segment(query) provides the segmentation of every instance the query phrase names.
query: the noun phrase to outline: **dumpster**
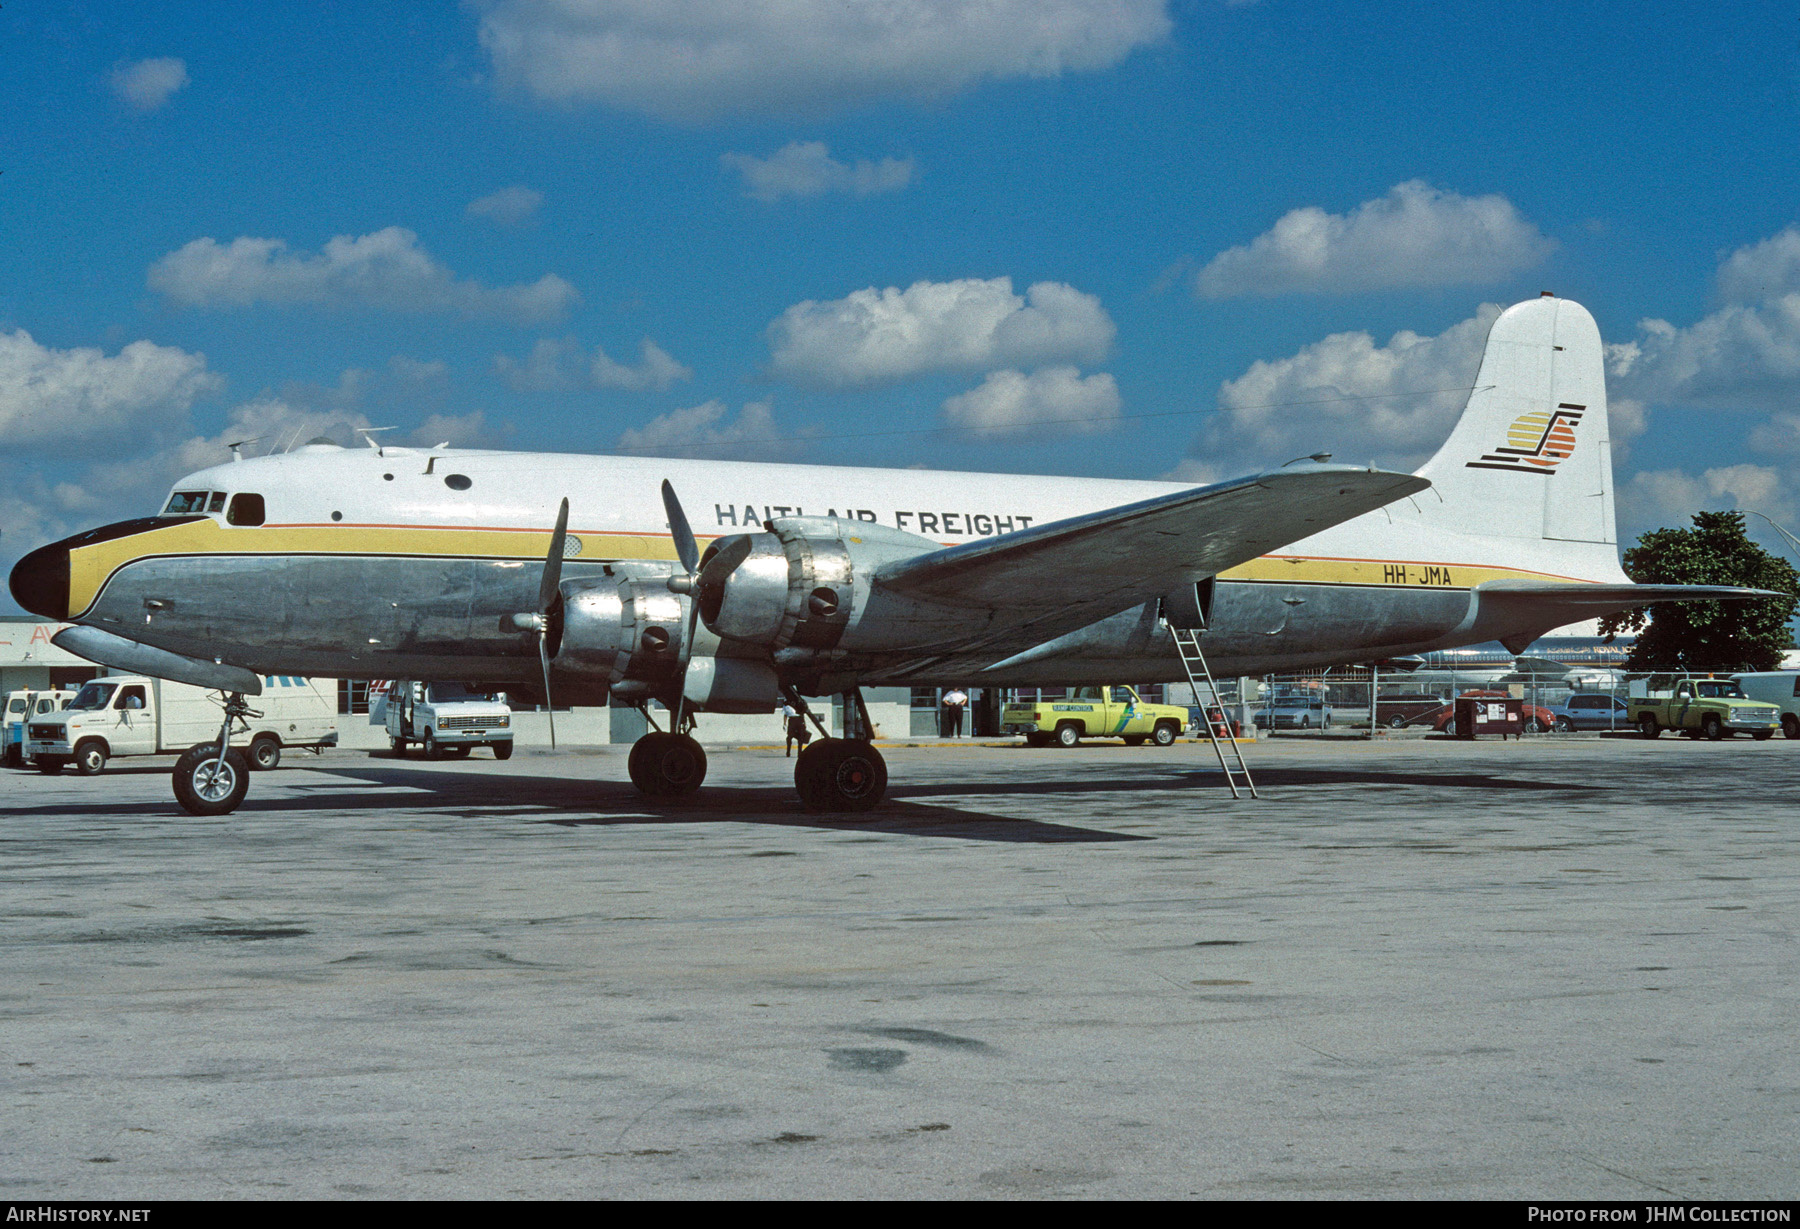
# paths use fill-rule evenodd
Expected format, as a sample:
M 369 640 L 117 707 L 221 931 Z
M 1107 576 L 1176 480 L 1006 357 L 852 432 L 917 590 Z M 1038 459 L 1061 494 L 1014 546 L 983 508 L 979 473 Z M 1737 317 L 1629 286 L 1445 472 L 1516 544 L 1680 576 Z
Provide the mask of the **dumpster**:
M 1523 700 L 1512 697 L 1465 697 L 1455 699 L 1454 733 L 1457 738 L 1471 740 L 1481 736 L 1522 737 L 1524 726 Z

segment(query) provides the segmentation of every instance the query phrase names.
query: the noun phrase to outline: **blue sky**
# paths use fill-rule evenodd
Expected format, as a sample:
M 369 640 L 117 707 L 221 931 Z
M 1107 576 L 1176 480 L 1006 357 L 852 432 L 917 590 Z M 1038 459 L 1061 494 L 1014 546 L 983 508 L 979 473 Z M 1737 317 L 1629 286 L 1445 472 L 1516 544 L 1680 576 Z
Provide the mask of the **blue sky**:
M 413 442 L 1204 480 L 1229 477 L 1317 450 L 1409 468 L 1431 453 L 1452 421 L 1494 308 L 1549 289 L 1587 304 L 1610 344 L 1622 534 L 1679 522 L 1698 507 L 1753 507 L 1790 522 L 1800 515 L 1800 225 L 1795 122 L 1800 17 L 1778 5 L 1304 5 L 1283 0 L 898 0 L 878 6 L 798 0 L 773 5 L 637 0 L 325 6 L 16 3 L 0 8 L 6 86 L 0 185 L 0 567 L 48 538 L 153 509 L 170 481 L 253 434 L 252 451 L 372 424 Z

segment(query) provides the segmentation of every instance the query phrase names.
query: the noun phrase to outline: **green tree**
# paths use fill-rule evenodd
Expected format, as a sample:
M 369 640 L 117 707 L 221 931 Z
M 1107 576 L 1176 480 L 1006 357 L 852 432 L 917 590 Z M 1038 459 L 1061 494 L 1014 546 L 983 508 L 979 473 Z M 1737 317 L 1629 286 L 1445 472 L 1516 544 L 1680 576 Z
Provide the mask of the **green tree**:
M 1620 630 L 1639 633 L 1627 660 L 1630 669 L 1675 667 L 1692 671 L 1770 670 L 1778 666 L 1792 639 L 1789 623 L 1800 606 L 1800 575 L 1786 560 L 1768 553 L 1748 539 L 1742 512 L 1696 512 L 1691 529 L 1661 529 L 1648 532 L 1623 556 L 1624 570 L 1637 583 L 1731 585 L 1775 591 L 1787 596 L 1744 601 L 1662 603 L 1602 618 L 1599 629 L 1609 638 Z

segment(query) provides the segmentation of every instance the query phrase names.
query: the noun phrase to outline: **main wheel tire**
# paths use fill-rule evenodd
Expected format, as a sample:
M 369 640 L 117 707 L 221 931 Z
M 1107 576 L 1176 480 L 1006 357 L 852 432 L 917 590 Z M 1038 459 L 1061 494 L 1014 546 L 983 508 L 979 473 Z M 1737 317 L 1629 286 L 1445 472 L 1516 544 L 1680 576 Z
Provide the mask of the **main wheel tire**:
M 511 758 L 513 751 L 513 741 L 509 739 L 505 741 L 492 744 L 493 756 L 498 760 L 505 760 Z
M 1310 719 L 1308 715 L 1303 714 L 1300 718 L 1298 724 L 1298 728 L 1303 729 L 1310 729 Z
M 1639 719 L 1638 726 L 1640 735 L 1647 739 L 1656 739 L 1662 731 L 1657 719 L 1654 715 L 1646 713 Z
M 75 746 L 73 761 L 79 774 L 83 776 L 96 776 L 103 772 L 107 761 L 107 753 L 105 745 L 96 739 L 88 739 Z
M 1800 740 L 1800 718 L 1790 713 L 1782 716 L 1782 729 L 1786 738 Z
M 201 744 L 184 753 L 174 769 L 173 786 L 176 800 L 188 813 L 198 816 L 216 816 L 233 812 L 245 798 L 249 784 L 249 765 L 244 755 L 235 748 L 228 749 L 221 764 L 216 745 Z
M 1702 718 L 1701 733 L 1703 737 L 1710 741 L 1721 741 L 1725 735 L 1723 724 L 1719 717 L 1715 714 L 1708 714 Z
M 1565 716 L 1560 716 L 1555 719 L 1553 727 L 1556 732 L 1563 733 L 1572 733 L 1574 728 L 1571 719 Z
M 56 775 L 62 772 L 67 763 L 63 757 L 40 755 L 34 758 L 34 764 L 40 772 L 46 775 Z
M 1441 732 L 1447 736 L 1454 737 L 1457 735 L 1457 724 L 1455 720 L 1451 719 L 1442 727 Z
M 1154 729 L 1151 736 L 1156 746 L 1161 747 L 1167 747 L 1172 745 L 1177 741 L 1179 734 L 1179 726 L 1169 722 L 1158 723 Z
M 1386 723 L 1389 729 L 1397 729 L 1402 728 L 1408 724 L 1408 720 L 1403 716 L 1397 715 L 1390 718 Z
M 248 752 L 248 762 L 253 770 L 266 771 L 275 769 L 279 764 L 282 752 L 282 746 L 279 738 L 271 734 L 261 734 L 251 741 Z
M 884 797 L 887 780 L 886 762 L 877 749 L 867 742 L 847 739 L 826 739 L 814 744 L 801 754 L 795 769 L 796 786 L 807 809 L 822 812 L 864 812 L 876 806 Z
M 1071 722 L 1062 724 L 1055 730 L 1054 737 L 1055 741 L 1058 746 L 1065 749 L 1073 748 L 1079 745 L 1083 732 L 1081 727 Z
M 427 729 L 421 742 L 421 746 L 424 756 L 429 760 L 437 760 L 442 758 L 442 749 L 436 740 L 433 730 Z
M 644 735 L 634 744 L 628 760 L 628 771 L 635 786 L 649 797 L 673 797 L 692 793 L 703 783 L 707 770 L 707 757 L 699 744 L 689 736 L 654 730 Z
M 1527 720 L 1524 727 L 1525 732 L 1534 734 L 1546 732 L 1546 727 L 1539 719 L 1534 716 Z

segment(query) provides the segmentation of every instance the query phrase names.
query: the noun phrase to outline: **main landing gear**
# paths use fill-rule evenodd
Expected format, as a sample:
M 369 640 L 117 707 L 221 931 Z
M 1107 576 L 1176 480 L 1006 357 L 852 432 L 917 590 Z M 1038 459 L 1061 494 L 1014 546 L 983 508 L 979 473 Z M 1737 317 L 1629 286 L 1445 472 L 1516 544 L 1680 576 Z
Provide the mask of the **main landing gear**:
M 250 709 L 242 693 L 233 692 L 224 701 L 224 717 L 217 742 L 199 744 L 184 753 L 176 765 L 172 780 L 174 796 L 185 811 L 197 816 L 219 816 L 235 811 L 246 796 L 249 782 L 250 763 L 242 753 L 228 744 L 235 723 L 248 730 L 248 717 L 262 717 L 261 713 Z
M 803 749 L 795 762 L 795 785 L 807 810 L 819 812 L 864 812 L 876 806 L 885 795 L 888 774 L 884 759 L 871 742 L 872 726 L 859 691 L 844 692 L 845 737 L 832 738 L 798 693 L 787 692 L 788 701 L 818 727 L 822 736 Z M 684 716 L 682 733 L 653 730 L 634 742 L 628 761 L 628 772 L 634 785 L 650 799 L 688 796 L 700 787 L 707 773 L 707 755 L 691 734 L 692 717 Z
M 878 804 L 885 795 L 888 776 L 884 758 L 872 743 L 873 728 L 859 690 L 842 693 L 845 733 L 843 738 L 824 737 L 806 746 L 795 761 L 795 785 L 807 810 L 822 812 L 866 812 Z M 797 694 L 790 693 L 788 698 L 825 733 L 824 728 Z

